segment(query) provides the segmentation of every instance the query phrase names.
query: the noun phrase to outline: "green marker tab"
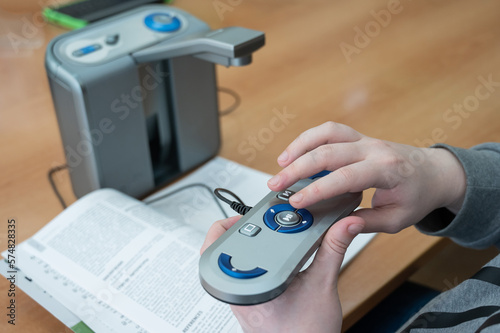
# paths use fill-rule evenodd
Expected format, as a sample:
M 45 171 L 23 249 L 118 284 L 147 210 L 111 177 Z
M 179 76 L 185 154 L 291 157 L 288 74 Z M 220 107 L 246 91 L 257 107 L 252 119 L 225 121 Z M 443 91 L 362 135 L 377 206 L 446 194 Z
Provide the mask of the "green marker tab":
M 77 29 L 82 28 L 88 25 L 88 22 L 84 20 L 75 18 L 62 13 L 56 11 L 50 8 L 44 8 L 42 14 L 45 19 L 49 22 L 70 29 Z
M 95 333 L 82 321 L 70 328 L 76 333 Z

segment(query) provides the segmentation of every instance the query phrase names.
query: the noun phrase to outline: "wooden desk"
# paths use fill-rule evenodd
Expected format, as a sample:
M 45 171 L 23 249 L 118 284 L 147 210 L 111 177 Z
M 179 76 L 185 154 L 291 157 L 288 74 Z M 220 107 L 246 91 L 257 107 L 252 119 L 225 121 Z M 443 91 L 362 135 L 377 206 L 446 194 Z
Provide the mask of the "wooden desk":
M 280 169 L 274 160 L 285 146 L 302 131 L 329 120 L 345 123 L 370 136 L 424 147 L 437 141 L 467 147 L 486 141 L 500 141 L 500 85 L 500 29 L 498 22 L 499 2 L 478 3 L 467 1 L 401 1 L 398 5 L 388 0 L 362 1 L 190 1 L 178 0 L 175 5 L 185 9 L 209 23 L 213 28 L 238 25 L 266 32 L 267 45 L 255 54 L 253 65 L 241 68 L 218 68 L 220 86 L 229 87 L 239 93 L 243 102 L 237 111 L 221 119 L 223 144 L 220 153 L 224 157 L 269 173 L 275 173 Z M 48 41 L 63 30 L 39 22 L 32 12 L 40 10 L 38 1 L 24 1 L 22 5 L 32 11 L 24 16 L 3 11 L 0 16 L 14 22 L 14 33 L 26 39 L 25 47 L 16 53 L 12 44 L 6 43 L 5 30 L 0 37 L 0 177 L 0 248 L 6 249 L 7 218 L 16 217 L 18 241 L 24 241 L 62 210 L 47 180 L 47 170 L 64 162 L 63 151 L 43 65 L 45 47 Z M 440 248 L 442 240 L 422 235 L 412 228 L 395 235 L 379 235 L 342 274 L 339 285 L 346 327 L 350 326 L 403 281 Z M 27 332 L 69 332 L 64 326 L 23 293 L 18 293 L 17 327 L 7 325 L 5 315 L 1 315 L 0 330 Z M 0 280 L 0 303 L 6 306 L 8 282 Z M 66 198 L 71 195 L 70 184 L 63 177 L 58 180 Z M 270 131 L 277 114 L 286 112 L 288 118 L 280 118 L 283 125 Z M 34 33 L 22 29 L 26 22 L 37 23 Z M 217 12 L 215 5 L 225 3 L 225 12 Z M 365 196 L 364 204 L 369 205 L 370 194 Z M 484 87 L 484 80 L 494 82 Z

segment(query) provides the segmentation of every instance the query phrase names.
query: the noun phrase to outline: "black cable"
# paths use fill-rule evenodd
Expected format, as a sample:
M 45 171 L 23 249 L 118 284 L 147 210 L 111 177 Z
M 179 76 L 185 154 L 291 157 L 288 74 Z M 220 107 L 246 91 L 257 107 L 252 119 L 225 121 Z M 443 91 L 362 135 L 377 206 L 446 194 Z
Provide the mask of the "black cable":
M 53 179 L 53 176 L 55 173 L 68 168 L 68 165 L 64 164 L 66 165 L 62 165 L 51 168 L 48 173 L 48 179 L 51 186 L 56 196 L 64 209 L 68 207 L 67 206 L 58 189 L 57 188 Z
M 222 201 L 226 203 L 235 211 L 239 214 L 244 215 L 253 207 L 247 206 L 246 206 L 242 200 L 235 194 L 231 191 L 226 189 L 220 188 L 216 188 L 214 191 L 215 196 Z M 219 192 L 223 192 L 228 194 L 230 195 L 238 201 L 232 201 L 228 199 L 219 193 Z
M 219 113 L 220 116 L 224 116 L 229 114 L 236 110 L 240 105 L 241 103 L 241 99 L 240 97 L 235 91 L 228 88 L 220 87 L 218 87 L 218 91 L 224 93 L 228 94 L 234 98 L 234 100 L 233 104 L 224 110 L 220 110 Z
M 247 213 L 252 207 L 246 206 L 243 202 L 237 195 L 230 191 L 222 188 L 218 188 L 213 191 L 207 185 L 200 183 L 193 183 L 180 188 L 151 200 L 144 202 L 148 205 L 178 193 L 186 189 L 194 187 L 201 187 L 208 191 L 215 202 L 220 209 L 225 218 L 229 217 L 218 200 L 216 200 L 217 198 L 223 201 L 229 205 L 235 211 L 239 214 L 243 215 Z M 48 173 L 48 179 L 51 186 L 56 196 L 64 209 L 68 207 L 67 206 L 58 189 L 53 179 L 54 174 L 60 171 L 68 168 L 68 165 L 62 165 L 51 168 Z M 218 192 L 223 192 L 229 194 L 238 201 L 232 201 L 226 198 Z
M 171 192 L 165 194 L 159 197 L 149 200 L 143 201 L 148 205 L 158 201 L 166 198 L 175 194 L 177 194 L 182 191 L 193 187 L 201 187 L 207 190 L 212 198 L 214 198 L 215 202 L 222 212 L 225 218 L 229 217 L 218 200 L 217 200 L 212 191 L 211 188 L 204 184 L 200 183 L 194 183 L 182 187 Z
M 214 191 L 214 193 L 216 197 L 229 205 L 233 202 L 222 195 L 218 192 L 223 192 L 228 194 L 230 195 L 243 205 L 244 205 L 244 203 L 236 194 L 229 190 L 222 188 L 216 188 Z

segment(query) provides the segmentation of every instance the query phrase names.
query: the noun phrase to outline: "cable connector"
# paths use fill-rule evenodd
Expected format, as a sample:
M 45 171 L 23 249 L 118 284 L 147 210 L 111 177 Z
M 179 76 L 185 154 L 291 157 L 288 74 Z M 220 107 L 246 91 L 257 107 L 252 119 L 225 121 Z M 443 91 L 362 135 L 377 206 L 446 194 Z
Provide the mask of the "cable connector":
M 246 206 L 243 202 L 237 195 L 230 191 L 226 189 L 220 188 L 216 188 L 214 191 L 215 196 L 222 201 L 228 204 L 230 207 L 232 209 L 239 214 L 244 215 L 254 207 L 248 206 Z M 230 195 L 234 198 L 237 200 L 235 201 L 229 200 L 220 193 L 221 191 Z
M 230 204 L 230 207 L 239 214 L 241 215 L 245 215 L 252 207 L 244 205 L 244 204 L 234 201 Z

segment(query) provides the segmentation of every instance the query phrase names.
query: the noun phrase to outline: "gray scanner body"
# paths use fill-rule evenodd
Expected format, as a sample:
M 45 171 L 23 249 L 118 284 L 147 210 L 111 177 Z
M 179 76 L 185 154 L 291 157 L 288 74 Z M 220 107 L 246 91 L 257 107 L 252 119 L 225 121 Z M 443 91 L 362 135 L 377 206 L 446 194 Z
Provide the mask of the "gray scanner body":
M 135 197 L 141 197 L 167 181 L 197 166 L 217 154 L 220 142 L 215 64 L 241 66 L 251 62 L 251 54 L 264 45 L 264 33 L 235 26 L 213 31 L 205 23 L 181 10 L 163 5 L 150 5 L 138 8 L 55 38 L 48 46 L 46 54 L 46 68 L 74 193 L 78 197 L 99 188 L 114 188 Z

